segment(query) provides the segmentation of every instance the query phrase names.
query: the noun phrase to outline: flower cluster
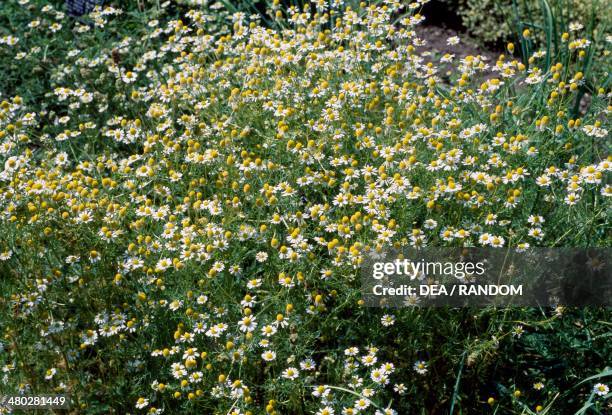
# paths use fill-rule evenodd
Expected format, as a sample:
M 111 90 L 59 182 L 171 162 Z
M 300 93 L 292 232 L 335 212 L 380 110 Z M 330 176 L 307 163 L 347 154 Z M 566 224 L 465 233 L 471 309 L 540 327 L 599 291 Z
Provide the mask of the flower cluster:
M 353 8 L 339 0 L 283 9 L 274 2 L 268 21 L 241 13 L 228 14 L 223 22 L 207 8 L 190 9 L 180 20 L 163 13 L 143 26 L 143 34 L 116 40 L 111 48 L 97 49 L 75 46 L 52 72 L 44 108 L 30 109 L 26 97 L 3 97 L 0 110 L 0 272 L 14 280 L 7 309 L 14 320 L 3 333 L 9 347 L 4 381 L 22 383 L 26 389 L 36 382 L 90 398 L 99 392 L 95 378 L 124 377 L 140 381 L 121 386 L 133 399 L 125 410 L 153 414 L 195 410 L 240 415 L 257 413 L 380 414 L 408 413 L 409 404 L 402 399 L 433 372 L 429 359 L 435 351 L 388 343 L 384 333 L 407 323 L 402 313 L 380 315 L 364 309 L 359 296 L 358 270 L 366 251 L 408 246 L 548 246 L 606 241 L 603 228 L 610 210 L 612 156 L 607 155 L 609 93 L 595 88 L 590 111 L 583 117 L 570 108 L 585 81 L 580 52 L 589 46 L 585 39 L 573 39 L 568 61 L 546 65 L 545 51 L 524 62 L 518 56 L 502 55 L 493 63 L 484 56 L 458 58 L 423 53 L 419 31 L 421 0 L 406 6 L 394 0 Z M 29 30 L 72 31 L 78 36 L 95 35 L 125 13 L 113 7 L 97 8 L 85 22 L 73 22 L 48 6 L 29 25 Z M 15 370 L 27 343 L 54 364 Z M 19 32 L 0 38 L 0 48 L 18 48 Z M 26 335 L 15 329 L 35 321 Z M 39 51 L 16 51 L 16 60 Z M 608 393 L 604 384 L 595 393 Z

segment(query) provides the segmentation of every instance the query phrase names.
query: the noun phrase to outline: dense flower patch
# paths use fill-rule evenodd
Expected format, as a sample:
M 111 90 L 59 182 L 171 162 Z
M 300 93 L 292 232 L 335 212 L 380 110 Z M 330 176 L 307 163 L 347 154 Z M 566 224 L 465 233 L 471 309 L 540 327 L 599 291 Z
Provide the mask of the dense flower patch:
M 132 18 L 119 8 L 98 9 L 85 20 L 73 21 L 50 6 L 32 6 L 28 32 L 0 36 L 3 56 L 25 61 L 43 50 L 19 50 L 20 42 L 32 42 L 32 32 L 67 33 L 75 42 L 50 69 L 50 88 L 32 110 L 26 96 L 0 96 L 0 271 L 3 296 L 0 350 L 4 386 L 26 391 L 68 391 L 82 413 L 229 413 L 401 414 L 443 410 L 451 404 L 478 411 L 499 407 L 541 412 L 557 405 L 577 405 L 587 399 L 601 409 L 607 385 L 590 386 L 569 403 L 553 393 L 603 370 L 610 357 L 604 345 L 606 310 L 375 310 L 363 308 L 357 271 L 366 251 L 405 246 L 608 246 L 612 158 L 609 154 L 609 92 L 585 72 L 590 42 L 577 31 L 567 35 L 558 57 L 537 50 L 524 62 L 512 44 L 495 62 L 478 55 L 461 59 L 429 53 L 418 35 L 420 1 L 405 6 L 393 1 L 351 8 L 335 0 L 303 9 L 273 7 L 268 20 L 238 12 L 227 16 L 206 8 L 190 10 L 179 18 L 162 8 L 131 37 L 111 37 L 111 45 L 95 43 Z M 544 332 L 554 344 L 575 338 L 576 358 L 591 362 L 570 376 L 547 374 L 555 357 Z M 586 84 L 592 93 L 587 112 L 574 111 L 577 95 Z M 494 367 L 494 359 L 512 359 L 513 348 L 540 357 L 516 362 Z M 476 386 L 453 390 L 457 376 L 472 380 Z M 588 342 L 576 325 L 592 318 Z

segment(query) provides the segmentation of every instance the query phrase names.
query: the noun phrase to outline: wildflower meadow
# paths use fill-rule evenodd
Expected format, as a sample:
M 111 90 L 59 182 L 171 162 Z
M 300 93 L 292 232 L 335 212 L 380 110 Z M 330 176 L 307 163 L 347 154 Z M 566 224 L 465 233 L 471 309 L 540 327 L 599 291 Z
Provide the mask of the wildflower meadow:
M 82 17 L 70 15 L 60 0 L 1 0 L 0 5 L 0 396 L 58 394 L 67 395 L 71 407 L 46 413 L 86 414 L 371 415 L 455 414 L 612 414 L 612 322 L 608 307 L 422 307 L 416 302 L 400 308 L 368 308 L 361 297 L 359 271 L 366 252 L 406 247 L 611 247 L 612 154 L 610 137 L 612 36 L 603 10 L 572 21 L 540 0 L 537 24 L 530 21 L 521 1 L 504 7 L 512 21 L 512 42 L 483 54 L 461 54 L 462 34 L 441 40 L 449 50 L 439 54 L 422 35 L 427 0 L 358 2 L 349 0 L 286 1 L 107 1 Z M 0 404 L 0 413 L 25 413 Z

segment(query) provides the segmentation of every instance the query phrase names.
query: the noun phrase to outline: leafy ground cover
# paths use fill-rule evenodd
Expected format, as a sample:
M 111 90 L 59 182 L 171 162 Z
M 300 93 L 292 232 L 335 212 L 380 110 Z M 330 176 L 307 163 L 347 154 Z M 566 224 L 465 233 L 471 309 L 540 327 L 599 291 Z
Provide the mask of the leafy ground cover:
M 367 250 L 407 246 L 610 246 L 609 63 L 577 25 L 542 45 L 534 40 L 541 35 L 527 28 L 502 56 L 435 54 L 418 37 L 423 1 L 405 5 L 392 1 L 371 3 L 317 2 L 302 9 L 271 3 L 267 12 L 231 4 L 135 3 L 123 8 L 111 5 L 80 18 L 66 16 L 60 3 L 9 0 L 0 7 L 0 337 L 1 393 L 68 392 L 74 401 L 72 413 L 176 413 L 235 414 L 606 413 L 609 409 L 610 320 L 606 308 L 373 309 L 362 306 L 358 268 Z M 451 47 L 462 40 L 453 36 L 446 41 Z

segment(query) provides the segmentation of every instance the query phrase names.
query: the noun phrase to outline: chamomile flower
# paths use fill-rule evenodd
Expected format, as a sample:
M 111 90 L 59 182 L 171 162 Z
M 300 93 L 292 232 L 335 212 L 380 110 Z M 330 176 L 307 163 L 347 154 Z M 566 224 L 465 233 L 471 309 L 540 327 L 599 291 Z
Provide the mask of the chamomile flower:
M 286 369 L 283 372 L 282 376 L 287 379 L 291 380 L 296 379 L 299 375 L 299 370 L 293 367 L 290 367 Z
M 604 396 L 608 395 L 609 391 L 609 387 L 606 385 L 602 383 L 598 383 L 594 385 L 593 391 L 594 393 L 599 396 Z
M 270 350 L 267 350 L 261 354 L 262 359 L 267 362 L 268 362 L 272 361 L 276 359 L 276 354 L 275 352 Z
M 421 360 L 417 361 L 416 361 L 413 366 L 414 371 L 420 375 L 422 375 L 426 374 L 428 370 L 428 366 L 426 362 Z
M 148 406 L 149 404 L 149 400 L 143 397 L 139 397 L 135 405 L 136 408 L 138 409 L 142 409 Z

